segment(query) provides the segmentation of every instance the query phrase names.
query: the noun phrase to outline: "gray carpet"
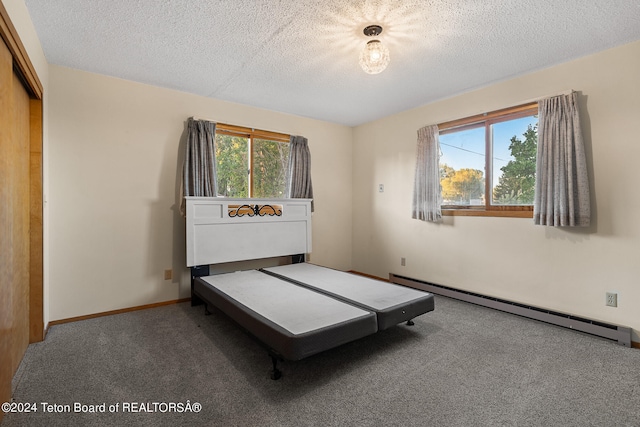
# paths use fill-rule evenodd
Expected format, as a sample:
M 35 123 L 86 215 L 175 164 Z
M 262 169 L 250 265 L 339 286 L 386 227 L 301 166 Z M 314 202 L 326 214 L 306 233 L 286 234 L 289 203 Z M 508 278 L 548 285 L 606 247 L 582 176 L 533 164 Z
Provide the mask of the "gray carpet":
M 220 312 L 204 317 L 202 306 L 193 308 L 186 303 L 54 326 L 44 342 L 30 346 L 15 379 L 14 401 L 37 404 L 37 413 L 6 414 L 1 427 L 25 426 L 192 425 L 239 426 L 640 426 L 640 352 L 591 336 L 438 296 L 435 311 L 417 318 L 413 327 L 401 325 L 301 361 L 280 363 L 284 378 L 276 382 L 269 379 L 270 361 L 267 352 Z M 73 406 L 75 402 L 87 405 L 119 405 L 116 413 L 44 413 L 42 403 Z M 166 412 L 169 402 L 185 405 L 201 404 L 200 412 Z M 129 412 L 141 403 L 154 412 Z

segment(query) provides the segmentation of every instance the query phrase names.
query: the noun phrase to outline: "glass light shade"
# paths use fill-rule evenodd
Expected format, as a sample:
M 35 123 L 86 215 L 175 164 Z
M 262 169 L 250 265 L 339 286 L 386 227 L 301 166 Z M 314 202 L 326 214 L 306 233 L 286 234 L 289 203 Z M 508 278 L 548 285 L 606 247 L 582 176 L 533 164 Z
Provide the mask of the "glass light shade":
M 360 56 L 359 63 L 363 70 L 369 74 L 377 74 L 383 71 L 389 63 L 390 59 L 388 49 L 378 40 L 372 40 L 367 43 Z

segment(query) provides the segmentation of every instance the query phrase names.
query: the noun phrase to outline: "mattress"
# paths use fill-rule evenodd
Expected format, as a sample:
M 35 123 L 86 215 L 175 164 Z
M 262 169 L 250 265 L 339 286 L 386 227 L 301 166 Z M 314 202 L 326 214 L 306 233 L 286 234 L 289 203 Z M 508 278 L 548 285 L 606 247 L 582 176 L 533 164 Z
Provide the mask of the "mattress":
M 318 292 L 255 270 L 250 270 L 196 278 L 194 284 L 194 293 L 202 299 L 225 313 L 268 347 L 271 352 L 289 360 L 298 360 L 374 333 L 378 330 L 376 314 L 369 310 L 336 299 Z
M 274 276 L 325 294 L 376 313 L 378 329 L 383 330 L 404 321 L 407 321 L 434 309 L 434 299 L 432 294 L 411 288 L 340 271 L 307 263 L 299 263 L 262 269 L 266 272 Z

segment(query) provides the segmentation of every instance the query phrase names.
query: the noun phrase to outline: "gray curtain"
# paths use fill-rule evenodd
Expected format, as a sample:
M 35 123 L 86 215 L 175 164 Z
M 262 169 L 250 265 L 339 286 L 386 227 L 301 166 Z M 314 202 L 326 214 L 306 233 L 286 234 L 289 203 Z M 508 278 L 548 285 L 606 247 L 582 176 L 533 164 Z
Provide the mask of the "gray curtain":
M 301 136 L 290 136 L 290 151 L 286 183 L 286 198 L 308 198 L 313 199 L 313 193 L 311 177 L 311 162 L 307 139 Z M 312 212 L 314 208 L 314 203 L 312 199 L 311 206 Z
M 590 195 L 585 152 L 578 111 L 577 92 L 549 98 L 539 101 L 539 119 L 536 176 L 536 186 L 534 206 L 534 224 L 552 226 L 589 226 L 591 214 L 590 209 Z
M 440 150 L 438 137 L 439 133 L 437 125 L 426 126 L 418 130 L 417 149 L 417 155 L 414 186 L 412 212 L 412 218 L 432 222 L 438 222 L 442 220 L 441 205 L 441 195 L 439 165 Z
M 216 123 L 203 120 L 196 120 L 189 118 L 187 124 L 187 138 L 183 168 L 182 182 L 181 213 L 185 215 L 185 205 L 184 196 L 192 196 L 215 197 L 217 194 L 217 188 L 215 146 L 215 135 Z

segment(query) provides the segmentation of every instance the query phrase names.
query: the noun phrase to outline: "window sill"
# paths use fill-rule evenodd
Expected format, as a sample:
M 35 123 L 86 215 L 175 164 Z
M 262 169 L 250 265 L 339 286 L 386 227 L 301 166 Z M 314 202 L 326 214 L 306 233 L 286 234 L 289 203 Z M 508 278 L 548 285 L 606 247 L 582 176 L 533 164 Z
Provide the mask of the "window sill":
M 502 217 L 525 218 L 533 218 L 533 209 L 521 210 L 491 210 L 467 209 L 442 209 L 442 216 L 467 216 L 490 217 Z

